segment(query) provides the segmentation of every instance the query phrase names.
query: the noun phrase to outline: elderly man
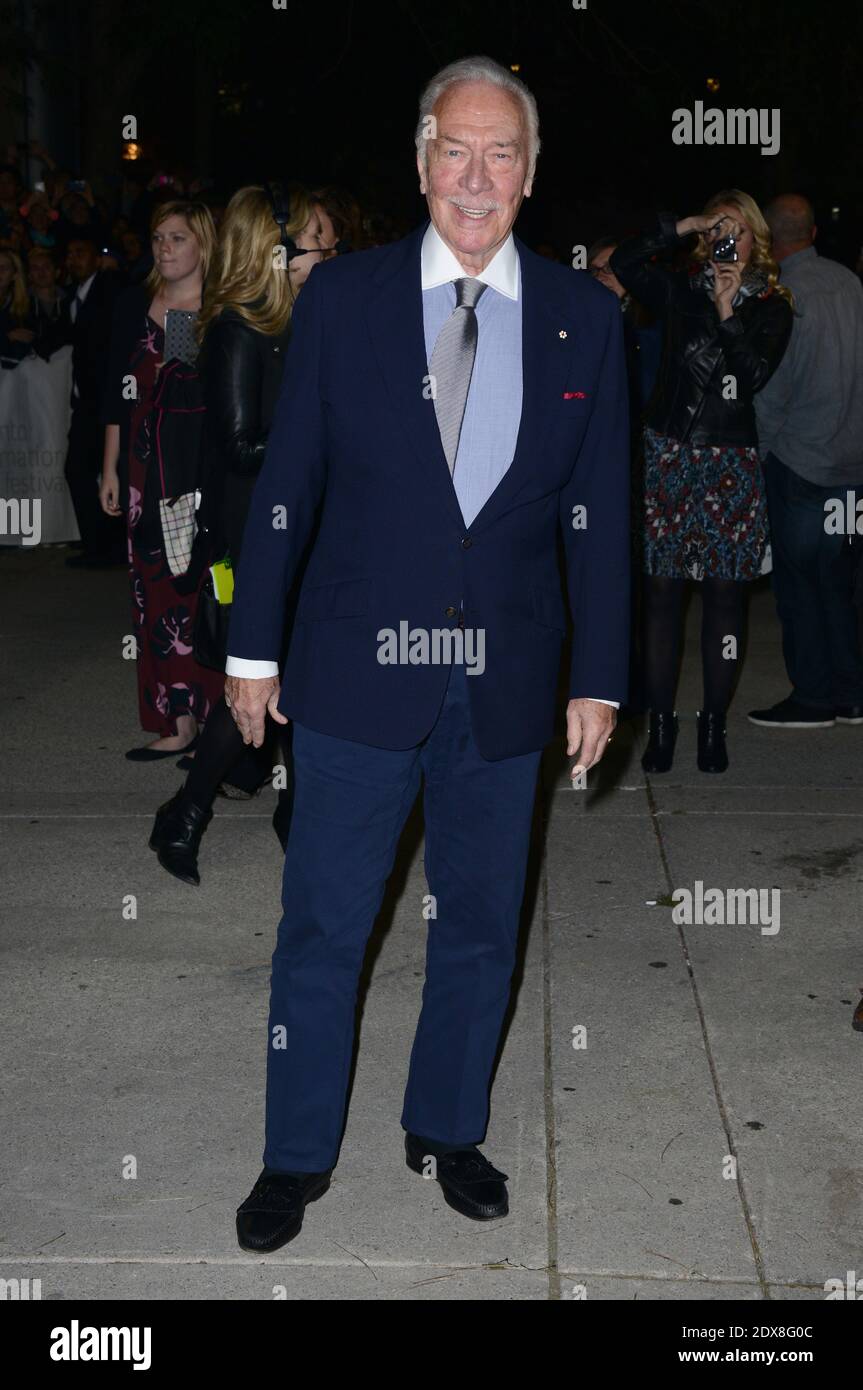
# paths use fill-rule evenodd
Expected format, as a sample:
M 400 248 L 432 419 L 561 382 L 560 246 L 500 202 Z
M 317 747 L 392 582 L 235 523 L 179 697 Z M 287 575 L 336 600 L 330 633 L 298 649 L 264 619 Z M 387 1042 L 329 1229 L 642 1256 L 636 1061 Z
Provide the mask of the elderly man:
M 853 598 L 852 543 L 857 543 L 855 505 L 863 496 L 863 291 L 858 277 L 845 267 L 818 254 L 813 244 L 817 231 L 812 204 L 801 195 L 787 194 L 775 198 L 765 210 L 782 279 L 794 293 L 795 323 L 787 353 L 771 380 L 755 399 L 762 464 L 766 482 L 773 561 L 773 587 L 783 635 L 783 653 L 793 693 L 771 707 L 749 712 L 752 723 L 771 728 L 820 729 L 839 723 L 863 726 L 863 662 Z M 848 527 L 849 497 L 852 525 Z
M 294 722 L 295 807 L 284 867 L 282 918 L 273 959 L 269 1023 L 265 1167 L 236 1217 L 239 1243 L 250 1251 L 271 1251 L 297 1236 L 306 1204 L 325 1192 L 338 1155 L 352 1053 L 358 975 L 403 825 L 424 779 L 425 868 L 435 907 L 429 925 L 425 984 L 401 1118 L 409 1168 L 436 1176 L 451 1207 L 476 1220 L 507 1214 L 506 1178 L 479 1150 L 488 1122 L 490 1078 L 510 992 L 538 765 L 550 737 L 566 616 L 557 565 L 557 536 L 563 534 L 574 635 L 567 716 L 568 748 L 579 783 L 604 752 L 628 684 L 628 393 L 617 303 L 589 278 L 536 256 L 511 234 L 522 199 L 531 193 L 540 138 L 534 97 L 512 73 L 485 57 L 460 60 L 438 73 L 422 94 L 416 137 L 418 174 L 431 221 L 400 242 L 319 265 L 298 301 L 283 391 L 252 506 L 229 640 L 227 696 L 246 742 L 262 742 L 265 710 Z M 277 667 L 288 588 L 309 550 L 280 691 Z

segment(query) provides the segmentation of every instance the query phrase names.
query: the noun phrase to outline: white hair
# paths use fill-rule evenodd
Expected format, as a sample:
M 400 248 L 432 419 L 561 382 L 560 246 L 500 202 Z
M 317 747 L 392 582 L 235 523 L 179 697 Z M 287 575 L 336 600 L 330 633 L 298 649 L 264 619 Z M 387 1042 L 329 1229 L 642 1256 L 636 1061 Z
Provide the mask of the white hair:
M 521 106 L 528 134 L 528 177 L 533 177 L 540 148 L 538 107 L 533 95 L 521 79 L 490 57 L 479 55 L 454 61 L 435 74 L 422 91 L 419 101 L 419 116 L 415 133 L 415 145 L 427 169 L 428 162 L 428 120 L 441 97 L 448 88 L 458 82 L 490 82 L 517 98 Z

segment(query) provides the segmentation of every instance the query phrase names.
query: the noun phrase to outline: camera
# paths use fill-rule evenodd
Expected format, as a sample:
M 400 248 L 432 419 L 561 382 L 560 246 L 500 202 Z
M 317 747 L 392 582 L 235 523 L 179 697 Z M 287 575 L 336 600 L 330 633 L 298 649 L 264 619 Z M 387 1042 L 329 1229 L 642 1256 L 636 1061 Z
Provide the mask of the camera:
M 738 262 L 738 254 L 736 250 L 736 240 L 733 234 L 728 235 L 717 239 L 714 243 L 713 248 L 713 260 L 724 263 L 734 262 Z

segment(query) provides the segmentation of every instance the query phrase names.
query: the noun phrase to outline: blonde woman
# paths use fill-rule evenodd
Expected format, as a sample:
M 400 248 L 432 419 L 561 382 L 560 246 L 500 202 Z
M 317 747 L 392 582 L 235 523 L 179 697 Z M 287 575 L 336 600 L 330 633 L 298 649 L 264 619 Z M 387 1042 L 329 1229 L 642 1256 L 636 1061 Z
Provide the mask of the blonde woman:
M 30 351 L 35 334 L 30 319 L 30 301 L 21 259 L 16 252 L 3 248 L 0 252 L 0 362 L 5 369 L 15 367 Z
M 678 728 L 674 706 L 686 582 L 691 579 L 701 583 L 703 606 L 701 642 L 704 690 L 703 707 L 698 713 L 698 768 L 719 774 L 728 768 L 725 721 L 742 643 L 747 584 L 761 573 L 768 537 L 765 492 L 759 461 L 753 400 L 782 360 L 792 329 L 791 295 L 778 281 L 778 268 L 770 252 L 770 232 L 753 198 L 734 188 L 712 196 L 702 214 L 681 219 L 661 212 L 656 229 L 622 243 L 610 257 L 609 266 L 626 289 L 664 317 L 665 347 L 655 389 L 645 414 L 644 574 L 644 686 L 650 713 L 650 734 L 642 764 L 647 772 L 664 772 L 671 768 Z M 690 270 L 673 272 L 652 261 L 680 244 L 694 232 L 698 237 Z
M 204 381 L 206 445 L 201 515 L 210 540 L 210 564 L 228 554 L 235 572 L 241 562 L 243 531 L 256 477 L 261 467 L 280 388 L 293 306 L 305 280 L 323 256 L 325 246 L 318 209 L 304 189 L 292 184 L 283 192 L 256 185 L 240 189 L 229 202 L 221 227 L 213 272 L 208 281 L 199 326 L 202 343 L 199 365 Z M 223 699 L 219 701 L 208 721 L 185 785 L 159 810 L 150 842 L 164 868 L 185 883 L 199 884 L 197 854 L 219 784 L 230 771 L 232 783 L 250 791 L 260 786 L 273 762 L 272 739 L 259 750 L 247 750 Z M 292 799 L 291 786 L 282 791 L 273 823 L 283 847 L 286 842 Z
M 154 268 L 144 285 L 133 287 L 119 297 L 114 317 L 103 419 L 106 427 L 100 500 L 107 515 L 127 514 L 129 563 L 132 592 L 140 718 L 143 729 L 158 736 L 153 743 L 125 754 L 132 761 L 153 761 L 190 747 L 222 692 L 223 677 L 193 660 L 192 634 L 199 589 L 205 571 L 174 578 L 167 564 L 158 506 L 160 497 L 176 497 L 198 488 L 199 449 L 194 431 L 198 414 L 188 413 L 184 443 L 171 445 L 169 437 L 153 439 L 153 397 L 164 361 L 166 313 L 170 310 L 198 312 L 215 242 L 215 230 L 209 210 L 202 204 L 172 201 L 156 208 L 151 229 Z

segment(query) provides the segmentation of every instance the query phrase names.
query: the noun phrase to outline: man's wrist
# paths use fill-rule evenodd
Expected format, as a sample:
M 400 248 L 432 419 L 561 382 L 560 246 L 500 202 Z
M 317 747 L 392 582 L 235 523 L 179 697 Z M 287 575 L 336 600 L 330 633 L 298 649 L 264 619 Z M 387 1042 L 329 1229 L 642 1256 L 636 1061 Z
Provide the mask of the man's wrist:
M 620 709 L 620 703 L 615 701 L 599 697 L 581 696 L 571 696 L 570 700 L 587 699 L 592 701 L 595 703 L 602 703 L 616 709 Z
M 273 661 L 239 658 L 228 655 L 225 669 L 226 675 L 246 679 L 262 679 L 278 677 L 279 672 L 277 663 Z

